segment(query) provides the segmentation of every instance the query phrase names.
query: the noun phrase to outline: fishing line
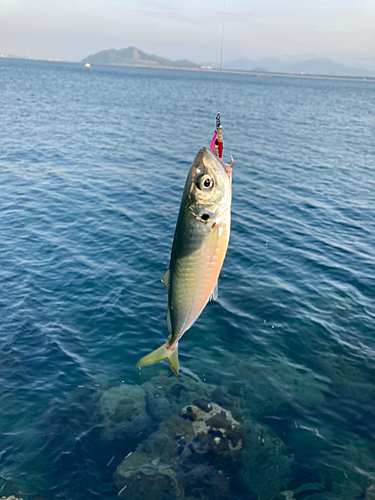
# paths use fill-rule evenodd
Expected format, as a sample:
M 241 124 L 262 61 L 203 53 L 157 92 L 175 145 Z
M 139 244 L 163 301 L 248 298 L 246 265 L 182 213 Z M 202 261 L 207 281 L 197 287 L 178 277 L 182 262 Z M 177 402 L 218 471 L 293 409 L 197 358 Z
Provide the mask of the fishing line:
M 226 0 L 223 0 L 222 30 L 221 37 L 221 51 L 220 60 L 219 91 L 218 93 L 219 109 L 216 116 L 216 130 L 215 134 L 217 138 L 217 155 L 222 159 L 223 150 L 222 129 L 220 117 L 220 109 L 222 108 L 223 94 L 222 68 L 223 56 L 224 38 L 225 20 L 226 4 Z
M 223 0 L 223 11 L 222 22 L 221 45 L 220 65 L 219 76 L 217 97 L 218 99 L 219 109 L 216 115 L 216 127 L 214 135 L 212 139 L 210 147 L 210 151 L 215 153 L 221 160 L 223 156 L 223 139 L 221 121 L 220 114 L 220 110 L 222 103 L 223 86 L 222 79 L 222 68 L 223 56 L 224 38 L 225 20 L 226 4 L 226 0 Z
M 221 49 L 220 68 L 220 73 L 222 73 L 222 67 L 223 53 L 224 37 L 225 19 L 226 1 L 227 0 L 224 0 L 223 9 L 223 15 L 222 30 L 221 45 Z
M 219 85 L 218 100 L 219 108 L 218 112 L 219 114 L 219 110 L 222 108 L 223 94 L 222 73 L 223 54 L 224 42 L 225 19 L 226 7 L 226 0 L 223 0 L 223 6 L 222 23 L 221 44 L 220 62 L 219 79 Z

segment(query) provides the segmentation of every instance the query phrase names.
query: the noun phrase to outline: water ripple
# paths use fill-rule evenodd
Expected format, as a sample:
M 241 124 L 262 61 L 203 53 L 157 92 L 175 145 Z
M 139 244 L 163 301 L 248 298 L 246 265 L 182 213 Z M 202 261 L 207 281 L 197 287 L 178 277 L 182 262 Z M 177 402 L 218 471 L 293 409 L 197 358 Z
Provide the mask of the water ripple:
M 11 495 L 17 491 L 26 498 L 110 498 L 118 494 L 105 460 L 131 452 L 123 441 L 107 443 L 100 438 L 101 422 L 97 402 L 103 388 L 123 382 L 138 384 L 160 368 L 137 371 L 135 361 L 168 338 L 165 325 L 166 293 L 160 280 L 167 267 L 177 213 L 186 173 L 198 149 L 210 142 L 219 91 L 223 97 L 222 116 L 225 129 L 225 156 L 234 155 L 232 238 L 220 280 L 218 302 L 209 305 L 193 328 L 182 338 L 180 350 L 183 370 L 223 387 L 228 383 L 242 383 L 250 413 L 273 429 L 293 453 L 296 474 L 290 484 L 298 498 L 310 499 L 325 477 L 335 492 L 343 491 L 346 475 L 350 476 L 351 491 L 361 497 L 375 467 L 373 411 L 375 372 L 374 298 L 375 252 L 375 191 L 372 122 L 375 111 L 373 83 L 279 78 L 259 79 L 250 76 L 100 67 L 85 70 L 81 65 L 0 59 L 1 101 L 4 134 L 0 146 L 0 227 L 1 231 L 0 290 L 0 368 L 1 408 L 0 492 Z M 329 492 L 312 498 L 344 498 Z M 307 475 L 310 486 L 300 482 Z

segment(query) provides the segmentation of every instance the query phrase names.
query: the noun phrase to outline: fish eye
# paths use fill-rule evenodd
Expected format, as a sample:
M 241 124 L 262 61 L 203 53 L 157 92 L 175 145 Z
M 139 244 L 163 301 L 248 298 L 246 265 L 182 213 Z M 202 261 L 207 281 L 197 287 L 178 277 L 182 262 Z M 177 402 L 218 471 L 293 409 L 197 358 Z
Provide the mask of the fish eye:
M 198 188 L 204 191 L 208 191 L 209 190 L 213 187 L 214 183 L 213 179 L 208 175 L 206 174 L 199 179 L 198 184 Z

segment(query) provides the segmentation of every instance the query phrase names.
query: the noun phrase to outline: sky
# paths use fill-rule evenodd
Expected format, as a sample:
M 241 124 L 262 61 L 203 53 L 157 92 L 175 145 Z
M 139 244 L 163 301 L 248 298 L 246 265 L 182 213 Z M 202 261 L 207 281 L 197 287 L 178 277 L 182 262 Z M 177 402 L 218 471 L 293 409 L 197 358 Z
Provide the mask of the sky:
M 0 0 L 0 54 L 16 55 L 24 57 L 47 58 L 76 61 L 104 49 L 134 46 L 141 50 L 174 60 L 187 59 L 197 62 L 219 62 L 221 55 L 222 29 L 224 18 L 223 62 L 241 58 L 259 59 L 263 57 L 296 58 L 328 57 L 345 64 L 375 70 L 375 0 L 220 0 L 216 2 L 211 0 L 76 0 Z

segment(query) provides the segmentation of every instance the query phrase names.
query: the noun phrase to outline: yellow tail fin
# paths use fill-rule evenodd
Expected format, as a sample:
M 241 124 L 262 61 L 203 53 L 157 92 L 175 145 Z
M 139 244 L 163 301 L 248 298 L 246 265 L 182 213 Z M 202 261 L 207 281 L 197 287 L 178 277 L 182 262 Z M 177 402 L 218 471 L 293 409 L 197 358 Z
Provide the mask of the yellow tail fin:
M 137 362 L 136 366 L 141 367 L 151 365 L 156 363 L 164 359 L 168 359 L 169 364 L 171 369 L 175 375 L 178 375 L 179 370 L 178 355 L 178 342 L 172 347 L 169 342 L 169 341 L 163 345 L 155 350 L 151 353 L 147 355 Z

